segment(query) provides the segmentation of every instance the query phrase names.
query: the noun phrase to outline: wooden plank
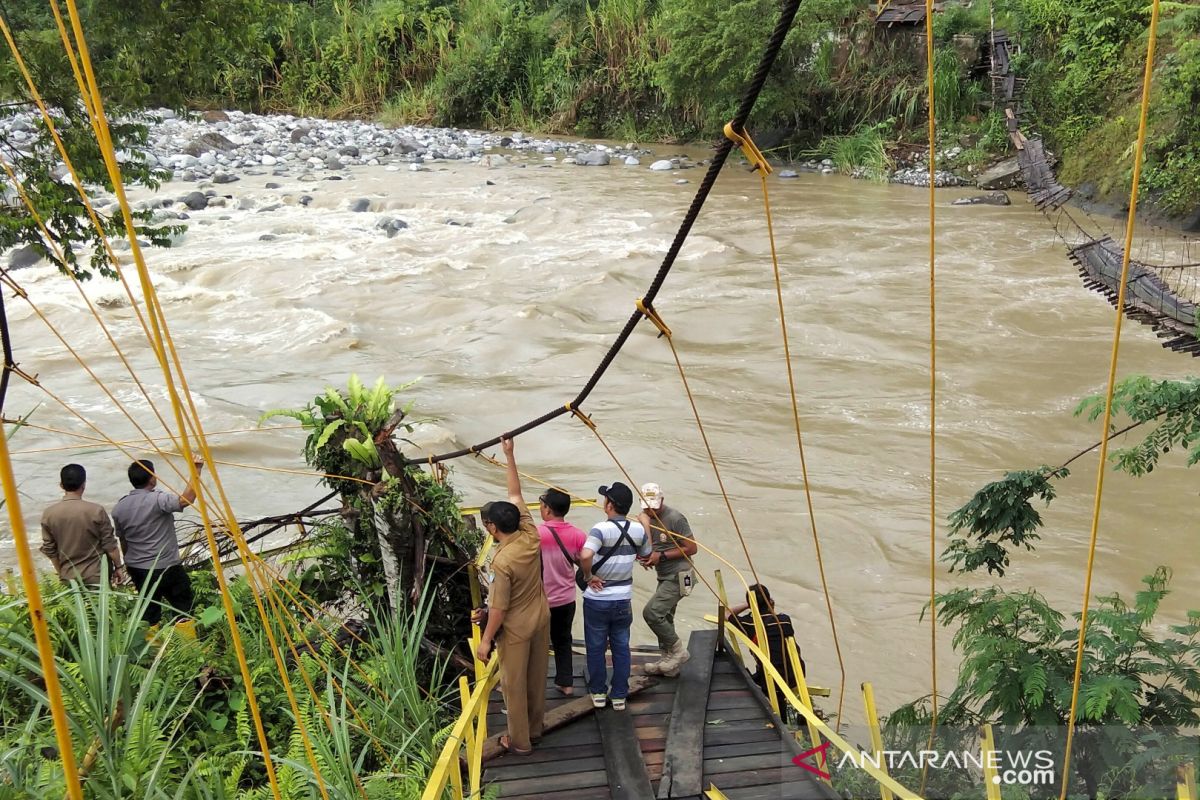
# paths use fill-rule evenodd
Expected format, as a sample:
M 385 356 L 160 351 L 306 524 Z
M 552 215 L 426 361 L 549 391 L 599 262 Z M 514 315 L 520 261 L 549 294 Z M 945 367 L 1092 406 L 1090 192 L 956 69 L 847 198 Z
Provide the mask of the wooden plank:
M 614 797 L 619 797 L 625 800 L 653 800 L 654 796 L 647 771 L 633 726 L 632 717 L 626 712 L 619 712 L 607 707 L 596 711 L 596 720 L 600 730 L 609 787 Z
M 719 784 L 719 779 L 712 777 L 725 773 L 777 768 L 782 769 L 793 768 L 800 769 L 791 763 L 792 754 L 783 752 L 781 748 L 773 752 L 762 754 L 737 756 L 728 758 L 705 759 L 704 764 L 705 775 L 707 779 Z
M 730 744 L 710 745 L 706 744 L 704 751 L 704 760 L 771 753 L 783 753 L 784 749 L 777 733 L 769 739 L 761 739 L 757 741 L 746 741 L 742 740 Z M 792 757 L 789 752 L 788 758 Z
M 575 790 L 600 787 L 609 788 L 607 771 L 603 770 L 580 772 L 566 770 L 554 775 L 505 781 L 501 785 L 502 796 L 506 798 L 512 796 L 531 794 L 544 798 L 556 792 L 561 792 L 573 798 Z
M 729 800 L 824 800 L 824 795 L 816 790 L 811 782 L 803 780 L 786 783 L 732 788 L 722 791 Z
M 706 717 L 706 724 L 718 724 L 718 721 L 741 721 L 751 719 L 761 719 L 764 723 L 770 719 L 762 713 L 762 709 L 755 706 L 746 706 L 741 708 L 714 710 L 710 710 Z
M 561 727 L 575 720 L 595 712 L 590 697 L 584 695 L 545 713 L 543 727 L 545 733 Z M 482 756 L 484 763 L 506 752 L 499 744 L 499 736 L 493 736 L 484 744 Z M 655 681 L 648 676 L 633 676 L 629 683 L 629 694 L 633 695 Z M 505 731 L 499 735 L 505 735 Z
M 569 800 L 612 800 L 611 793 L 606 784 L 605 786 L 571 791 Z M 546 795 L 539 790 L 528 794 L 514 795 L 507 793 L 502 794 L 503 800 L 545 800 Z
M 494 764 L 488 768 L 488 779 L 498 781 L 505 785 L 516 780 L 558 774 L 562 772 L 562 761 L 549 761 L 531 762 L 522 757 L 507 759 L 504 764 Z M 603 755 L 584 758 L 570 758 L 571 771 L 604 771 L 606 767 Z
M 708 707 L 717 636 L 717 631 L 699 631 L 691 634 L 688 646 L 690 657 L 680 670 L 668 729 L 666 753 L 663 763 L 662 778 L 657 795 L 660 800 L 699 795 L 703 790 L 704 720 Z

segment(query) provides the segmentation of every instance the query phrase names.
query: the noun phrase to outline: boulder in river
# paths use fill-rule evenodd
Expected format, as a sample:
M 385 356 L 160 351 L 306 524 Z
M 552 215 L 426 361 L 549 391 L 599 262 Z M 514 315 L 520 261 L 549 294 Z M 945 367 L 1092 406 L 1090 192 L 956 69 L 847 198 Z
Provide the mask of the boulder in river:
M 1011 205 L 1011 201 L 1007 193 L 1000 191 L 988 192 L 988 194 L 957 198 L 952 203 L 952 205 L 980 205 L 1007 206 Z
M 32 266 L 42 260 L 43 256 L 41 251 L 33 245 L 26 245 L 12 250 L 9 256 L 9 269 L 19 269 Z
M 218 173 L 212 179 L 214 184 L 226 184 L 235 182 L 240 180 L 239 176 L 228 173 Z
M 389 239 L 395 236 L 401 230 L 408 228 L 408 223 L 401 219 L 397 218 L 386 218 L 381 220 L 376 224 L 376 228 L 385 231 Z
M 234 151 L 237 146 L 225 136 L 215 132 L 207 132 L 189 142 L 183 149 L 184 153 L 191 156 L 199 156 L 203 153 L 210 151 L 215 151 L 224 153 Z
M 987 190 L 994 190 L 1014 188 L 1020 185 L 1021 173 L 1017 158 L 1013 157 L 1002 161 L 994 165 L 980 174 L 977 181 L 979 188 Z
M 649 169 L 653 171 L 669 171 L 675 168 L 672 161 L 665 159 L 654 161 L 650 166 Z
M 358 213 L 366 212 L 370 210 L 370 200 L 366 198 L 358 198 L 351 203 L 350 207 L 350 211 Z
M 208 203 L 208 198 L 203 192 L 197 191 L 193 191 L 184 196 L 181 200 L 190 210 L 201 210 L 207 207 Z
M 574 158 L 575 163 L 582 166 L 606 166 L 610 164 L 610 157 L 608 153 L 600 150 L 594 150 L 589 152 L 577 154 Z

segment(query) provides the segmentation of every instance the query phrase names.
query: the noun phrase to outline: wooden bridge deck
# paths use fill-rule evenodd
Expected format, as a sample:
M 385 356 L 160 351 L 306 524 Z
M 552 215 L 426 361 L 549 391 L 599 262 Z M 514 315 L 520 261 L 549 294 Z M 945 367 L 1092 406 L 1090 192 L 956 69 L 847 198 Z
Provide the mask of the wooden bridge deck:
M 502 798 L 569 798 L 573 800 L 643 800 L 650 798 L 699 798 L 712 783 L 732 800 L 830 800 L 836 796 L 812 774 L 791 762 L 803 750 L 771 710 L 766 699 L 747 674 L 728 653 L 716 651 L 716 630 L 693 633 L 688 646 L 693 655 L 678 678 L 652 678 L 650 684 L 630 697 L 626 712 L 614 712 L 611 707 L 583 716 L 547 732 L 531 756 L 502 754 L 485 763 L 484 783 L 498 786 Z M 588 703 L 580 656 L 576 658 L 575 698 L 563 698 L 548 681 L 548 720 L 567 703 Z M 498 691 L 489 708 L 489 731 L 501 731 L 506 726 Z M 634 652 L 634 675 L 652 657 Z

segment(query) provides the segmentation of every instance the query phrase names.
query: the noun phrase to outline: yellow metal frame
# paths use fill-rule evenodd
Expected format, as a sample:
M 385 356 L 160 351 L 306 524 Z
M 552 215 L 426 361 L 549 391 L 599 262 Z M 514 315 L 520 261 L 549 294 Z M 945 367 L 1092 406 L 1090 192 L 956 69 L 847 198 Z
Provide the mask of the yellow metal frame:
M 887 769 L 883 764 L 882 756 L 884 749 L 882 734 L 873 691 L 873 685 L 869 682 L 865 682 L 860 685 L 863 696 L 867 722 L 869 727 L 871 743 L 875 758 L 879 765 L 879 769 L 887 775 Z M 884 784 L 879 785 L 881 800 L 893 800 L 893 793 Z
M 441 752 L 420 800 L 443 800 L 448 785 L 452 789 L 451 798 L 457 800 L 480 797 L 481 788 L 483 747 L 487 739 L 487 722 L 488 702 L 492 691 L 499 680 L 498 658 L 494 653 L 487 665 L 482 667 L 476 660 L 478 676 L 473 689 L 465 676 L 460 677 L 459 686 L 462 710 Z M 464 786 L 460 759 L 464 747 L 467 770 L 467 785 Z M 473 645 L 479 634 L 473 633 Z
M 1197 800 L 1197 794 L 1196 771 L 1194 764 L 1189 763 L 1178 767 L 1177 786 L 1177 800 Z
M 993 758 L 996 749 L 992 726 L 984 723 L 981 727 L 981 756 L 983 761 L 984 781 L 987 800 L 1000 800 L 1001 796 L 998 773 Z

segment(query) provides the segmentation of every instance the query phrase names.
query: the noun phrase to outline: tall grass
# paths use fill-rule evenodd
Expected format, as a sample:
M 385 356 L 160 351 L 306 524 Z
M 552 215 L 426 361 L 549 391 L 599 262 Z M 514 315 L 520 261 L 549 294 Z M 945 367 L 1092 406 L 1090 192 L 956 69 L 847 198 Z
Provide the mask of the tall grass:
M 86 796 L 98 800 L 145 798 L 152 800 L 256 800 L 270 796 L 224 619 L 201 608 L 198 639 L 190 640 L 168 628 L 149 638 L 141 617 L 146 599 L 122 590 L 63 588 L 48 582 L 45 587 L 47 614 L 76 754 L 85 776 Z M 242 620 L 243 640 L 280 784 L 286 798 L 316 798 L 316 775 L 304 755 L 300 733 L 301 720 L 313 744 L 318 768 L 332 799 L 361 798 L 360 784 L 373 797 L 417 797 L 456 712 L 448 702 L 446 665 L 420 653 L 429 604 L 382 622 L 372 636 L 352 652 L 357 669 L 310 629 L 303 634 L 314 644 L 300 648 L 299 660 L 289 659 L 301 715 L 297 721 L 283 698 L 283 684 L 267 650 L 266 635 L 257 620 Z M 63 797 L 65 785 L 26 607 L 21 598 L 6 598 L 0 608 L 0 799 Z M 232 585 L 236 605 L 251 609 L 247 586 L 238 580 Z M 317 696 L 310 695 L 300 678 L 301 668 L 311 677 Z
M 886 181 L 894 165 L 886 149 L 886 141 L 881 126 L 864 127 L 852 134 L 826 137 L 808 154 L 831 159 L 839 173 L 850 175 L 861 175 L 877 181 Z

